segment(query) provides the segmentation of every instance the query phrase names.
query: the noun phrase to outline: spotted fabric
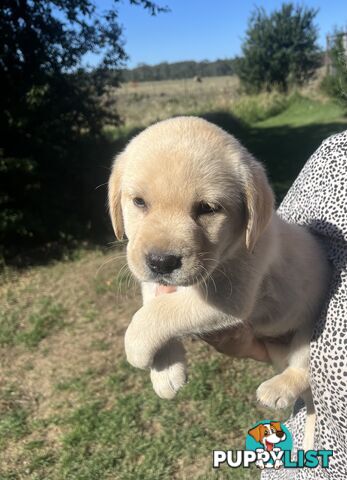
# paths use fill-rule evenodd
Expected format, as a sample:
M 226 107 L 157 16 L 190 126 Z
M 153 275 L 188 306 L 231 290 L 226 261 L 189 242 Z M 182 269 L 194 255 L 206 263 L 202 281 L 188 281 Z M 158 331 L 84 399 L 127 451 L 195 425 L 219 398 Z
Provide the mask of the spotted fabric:
M 310 377 L 316 414 L 315 449 L 333 450 L 334 454 L 330 461 L 330 466 L 327 470 L 319 467 L 312 469 L 281 469 L 277 471 L 263 471 L 261 480 L 312 480 L 347 480 L 347 474 L 347 308 L 347 130 L 325 140 L 308 161 L 282 203 L 278 211 L 279 215 L 288 222 L 308 226 L 312 232 L 321 238 L 333 267 L 333 276 L 327 302 L 315 326 L 311 343 L 310 360 Z M 292 415 L 286 424 L 292 433 L 295 449 L 301 449 L 302 445 L 305 417 L 305 406 L 300 400 L 296 404 Z

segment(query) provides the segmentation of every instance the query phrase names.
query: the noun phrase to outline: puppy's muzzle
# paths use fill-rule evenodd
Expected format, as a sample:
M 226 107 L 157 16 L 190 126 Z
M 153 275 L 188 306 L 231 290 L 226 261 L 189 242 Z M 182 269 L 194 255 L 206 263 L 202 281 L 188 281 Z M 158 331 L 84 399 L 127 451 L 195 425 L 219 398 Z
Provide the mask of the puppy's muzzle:
M 153 273 L 158 274 L 170 274 L 175 270 L 180 268 L 182 264 L 182 257 L 170 254 L 155 252 L 151 252 L 146 255 L 146 263 L 149 268 Z

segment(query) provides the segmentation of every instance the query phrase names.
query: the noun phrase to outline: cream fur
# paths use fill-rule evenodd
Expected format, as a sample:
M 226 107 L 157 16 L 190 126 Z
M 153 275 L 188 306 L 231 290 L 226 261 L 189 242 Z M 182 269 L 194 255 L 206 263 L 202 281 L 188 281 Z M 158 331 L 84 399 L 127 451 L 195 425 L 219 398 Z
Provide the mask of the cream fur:
M 270 356 L 281 373 L 261 384 L 257 392 L 259 401 L 272 408 L 285 407 L 303 393 L 306 397 L 309 386 L 309 344 L 313 323 L 320 310 L 329 278 L 329 268 L 320 244 L 306 229 L 283 222 L 274 211 L 274 197 L 263 168 L 235 138 L 204 120 L 193 117 L 179 117 L 154 124 L 133 139 L 115 162 L 109 183 L 109 204 L 112 221 L 117 237 L 123 237 L 123 228 L 129 240 L 127 248 L 128 263 L 133 273 L 142 283 L 144 305 L 134 316 L 125 334 L 125 347 L 128 361 L 137 368 L 151 368 L 151 377 L 155 391 L 163 398 L 172 398 L 186 380 L 186 366 L 180 337 L 218 330 L 247 321 L 252 325 L 257 336 L 264 339 L 290 334 L 294 336 L 287 347 L 272 341 L 267 344 Z M 153 250 L 182 256 L 182 266 L 164 279 L 156 278 L 146 265 L 145 255 Z M 179 287 L 175 293 L 155 297 L 155 284 L 158 280 Z M 198 215 L 195 208 L 202 201 L 222 208 L 213 214 Z M 134 197 L 140 197 L 147 203 L 143 209 L 133 204 Z M 312 431 L 306 435 L 311 437 L 306 446 L 312 443 Z

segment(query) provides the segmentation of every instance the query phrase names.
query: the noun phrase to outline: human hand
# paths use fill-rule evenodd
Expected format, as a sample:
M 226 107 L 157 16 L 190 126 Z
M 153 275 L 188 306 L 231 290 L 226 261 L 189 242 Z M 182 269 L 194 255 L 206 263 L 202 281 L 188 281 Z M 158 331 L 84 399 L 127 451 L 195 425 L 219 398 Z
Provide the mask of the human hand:
M 200 336 L 200 338 L 216 349 L 219 352 L 230 357 L 247 358 L 251 358 L 258 361 L 269 363 L 271 362 L 270 358 L 264 343 L 255 337 L 254 332 L 250 324 L 245 322 L 220 331 L 208 333 Z

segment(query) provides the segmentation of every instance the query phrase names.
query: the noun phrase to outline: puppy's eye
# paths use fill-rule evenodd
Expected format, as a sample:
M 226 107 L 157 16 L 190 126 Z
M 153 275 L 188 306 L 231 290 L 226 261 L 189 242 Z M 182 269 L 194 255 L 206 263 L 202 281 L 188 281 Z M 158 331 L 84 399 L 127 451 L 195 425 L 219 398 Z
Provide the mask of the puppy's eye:
M 145 202 L 141 197 L 135 197 L 133 200 L 134 205 L 140 208 L 142 208 L 146 207 L 146 203 Z
M 205 202 L 202 201 L 198 204 L 197 209 L 197 215 L 213 214 L 221 210 L 222 209 L 221 205 L 215 205 Z

